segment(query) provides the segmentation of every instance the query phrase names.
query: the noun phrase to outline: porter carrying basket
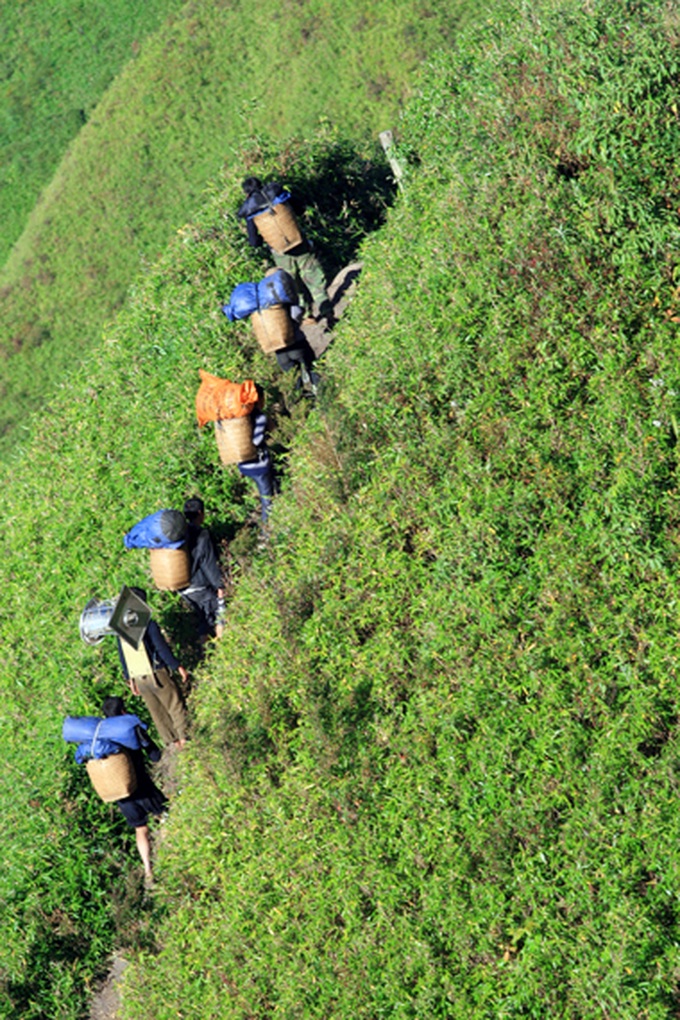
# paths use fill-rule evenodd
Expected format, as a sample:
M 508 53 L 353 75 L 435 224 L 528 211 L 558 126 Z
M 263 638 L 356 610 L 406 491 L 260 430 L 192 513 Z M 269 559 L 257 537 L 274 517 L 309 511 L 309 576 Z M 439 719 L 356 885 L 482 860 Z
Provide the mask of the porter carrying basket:
M 292 250 L 302 243 L 303 239 L 295 215 L 288 202 L 279 202 L 253 217 L 256 228 L 263 239 L 275 252 L 283 254 Z
M 221 462 L 224 465 L 236 464 L 252 460 L 257 457 L 257 450 L 252 441 L 252 424 L 250 416 L 236 418 L 215 420 L 215 435 Z
M 251 320 L 256 339 L 264 353 L 273 353 L 287 346 L 292 342 L 294 335 L 294 326 L 287 306 L 279 304 L 252 313 Z
M 137 785 L 136 773 L 130 757 L 125 751 L 120 752 L 98 759 L 91 759 L 86 762 L 86 767 L 92 783 L 97 794 L 106 802 L 113 802 L 130 796 L 135 792 Z
M 150 548 L 150 563 L 153 580 L 157 588 L 164 590 L 175 591 L 186 587 L 190 584 L 191 570 L 190 557 L 187 549 L 183 546 L 177 549 L 159 548 Z

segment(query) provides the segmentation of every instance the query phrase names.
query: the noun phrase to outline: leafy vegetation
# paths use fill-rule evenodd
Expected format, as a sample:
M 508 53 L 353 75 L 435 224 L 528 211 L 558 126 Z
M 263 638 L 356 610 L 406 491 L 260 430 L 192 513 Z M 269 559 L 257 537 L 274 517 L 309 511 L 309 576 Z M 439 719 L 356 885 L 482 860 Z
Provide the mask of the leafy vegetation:
M 88 649 L 77 636 L 78 617 L 88 598 L 115 596 L 123 583 L 149 585 L 147 555 L 123 550 L 122 535 L 136 520 L 162 506 L 179 505 L 196 490 L 204 497 L 217 538 L 236 539 L 228 564 L 235 584 L 257 540 L 258 499 L 251 483 L 219 465 L 214 436 L 196 429 L 194 408 L 199 366 L 234 379 L 254 377 L 266 387 L 275 428 L 271 444 L 280 465 L 308 409 L 296 397 L 293 379 L 279 374 L 275 360 L 260 353 L 247 323 L 229 324 L 219 308 L 237 282 L 262 276 L 261 256 L 250 249 L 234 214 L 241 196 L 238 178 L 228 178 L 208 203 L 201 218 L 182 228 L 164 259 L 133 297 L 129 311 L 60 391 L 54 411 L 41 419 L 27 460 L 17 455 L 4 477 L 11 504 L 2 541 L 5 580 L 1 628 L 5 668 L 1 685 L 4 766 L 14 781 L 0 791 L 6 825 L 0 843 L 10 864 L 0 877 L 0 1004 L 6 1017 L 81 1017 L 89 986 L 115 943 L 153 944 L 154 912 L 143 907 L 129 859 L 130 840 L 118 812 L 95 801 L 82 772 L 59 737 L 63 716 L 96 712 L 104 694 L 123 690 L 114 642 Z M 293 186 L 308 199 L 307 225 L 313 238 L 329 213 L 326 194 L 313 201 L 313 181 L 324 179 L 333 164 L 335 195 L 344 212 L 334 225 L 339 253 L 350 259 L 361 234 L 379 225 L 391 195 L 384 166 L 344 142 L 299 140 L 279 165 L 272 155 L 267 168 L 280 173 L 286 168 Z M 176 597 L 153 600 L 188 664 L 194 663 L 190 620 Z
M 327 215 L 313 183 L 331 165 L 345 191 L 337 207 L 358 216 L 344 234 L 349 252 L 363 235 L 361 285 L 322 363 L 324 387 L 317 409 L 296 403 L 291 381 L 255 349 L 246 324 L 226 325 L 219 300 L 259 267 L 233 220 L 239 176 L 228 171 L 105 336 L 104 344 L 66 385 L 7 483 L 9 510 L 1 542 L 7 572 L 1 624 L 7 665 L 2 682 L 3 743 L 17 787 L 0 795 L 7 830 L 24 850 L 0 879 L 0 943 L 7 1016 L 79 1016 L 56 988 L 83 989 L 109 937 L 134 941 L 124 1006 L 125 1020 L 237 1017 L 644 1018 L 664 1020 L 678 1011 L 677 607 L 678 278 L 678 20 L 666 4 L 601 0 L 588 6 L 544 0 L 490 19 L 426 64 L 399 130 L 406 185 L 380 230 L 373 230 L 387 202 L 371 153 L 322 136 L 251 165 L 289 174 L 310 199 L 313 232 Z M 75 638 L 75 618 L 89 596 L 145 579 L 143 556 L 122 551 L 120 536 L 130 520 L 197 490 L 205 495 L 219 533 L 229 539 L 233 589 L 226 632 L 197 671 L 191 702 L 193 740 L 179 762 L 179 786 L 158 852 L 158 892 L 144 911 L 120 889 L 126 838 L 113 815 L 82 788 L 68 751 L 53 768 L 61 715 L 94 708 L 101 693 L 120 683 L 112 647 L 86 649 Z M 199 365 L 236 379 L 250 373 L 268 389 L 282 482 L 267 546 L 257 548 L 249 519 L 256 498 L 236 473 L 218 468 L 212 436 L 196 433 L 191 409 Z M 93 936 L 51 970 L 42 948 L 86 915 Z M 111 901 L 74 879 L 88 865 L 124 904 L 117 923 Z M 166 626 L 183 621 L 173 595 L 153 600 Z M 48 907 L 32 896 L 43 870 L 50 875 Z
M 143 267 L 153 264 L 174 232 L 203 201 L 204 190 L 219 174 L 220 166 L 236 166 L 246 142 L 255 150 L 260 139 L 275 138 L 281 142 L 317 129 L 320 123 L 344 136 L 362 139 L 391 123 L 407 89 L 410 72 L 433 47 L 453 35 L 461 6 L 440 0 L 394 4 L 387 0 L 374 3 L 367 14 L 363 3 L 307 2 L 283 7 L 273 0 L 262 0 L 255 15 L 251 4 L 229 0 L 193 0 L 145 40 L 136 59 L 127 64 L 84 123 L 42 195 L 0 276 L 3 310 L 0 355 L 5 363 L 0 384 L 0 438 L 5 455 L 17 439 L 17 427 L 28 427 L 29 412 L 48 403 L 54 388 L 124 303 L 129 285 Z
M 126 0 L 102 3 L 74 0 L 46 5 L 44 0 L 20 3 L 3 9 L 3 35 L 0 44 L 0 116 L 2 120 L 3 165 L 0 169 L 0 220 L 4 226 L 0 244 L 0 265 L 5 261 L 43 187 L 48 184 L 68 144 L 75 138 L 121 67 L 139 53 L 143 38 L 156 30 L 165 16 L 179 5 L 177 0 L 153 0 L 145 5 Z

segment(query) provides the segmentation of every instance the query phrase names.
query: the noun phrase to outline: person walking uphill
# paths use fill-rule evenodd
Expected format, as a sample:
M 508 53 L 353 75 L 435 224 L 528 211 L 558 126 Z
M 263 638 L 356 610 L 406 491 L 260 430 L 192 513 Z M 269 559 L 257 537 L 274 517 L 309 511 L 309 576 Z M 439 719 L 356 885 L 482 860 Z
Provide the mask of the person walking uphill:
M 258 397 L 258 402 L 250 414 L 252 425 L 252 442 L 257 451 L 257 457 L 252 460 L 238 463 L 238 469 L 242 476 L 252 479 L 255 483 L 260 497 L 262 524 L 266 524 L 273 499 L 277 492 L 278 488 L 270 453 L 266 444 L 267 417 L 263 410 L 264 394 L 261 387 L 257 385 Z
M 262 183 L 258 177 L 248 177 L 241 184 L 246 197 L 237 213 L 238 218 L 245 219 L 250 245 L 255 248 L 267 240 L 275 264 L 290 274 L 297 284 L 305 314 L 312 317 L 315 307 L 317 318 L 326 318 L 328 327 L 332 326 L 332 306 L 328 296 L 324 272 L 308 240 L 300 230 L 295 217 L 292 197 L 279 182 Z M 267 214 L 277 213 L 277 206 L 284 206 L 289 214 L 290 244 L 266 236 Z
M 221 570 L 210 533 L 203 525 L 205 514 L 204 502 L 198 497 L 192 497 L 185 502 L 184 515 L 188 523 L 186 542 L 191 561 L 191 577 L 189 587 L 181 590 L 180 594 L 195 612 L 199 637 L 202 643 L 206 642 L 211 635 L 220 636 L 223 624 L 224 600 L 224 584 Z
M 181 749 L 185 744 L 188 733 L 188 718 L 183 696 L 170 673 L 177 670 L 185 683 L 188 677 L 187 671 L 174 656 L 157 623 L 151 618 L 138 649 L 117 638 L 118 653 L 125 678 L 133 695 L 142 697 L 149 711 L 163 743 Z M 132 587 L 131 591 L 146 602 L 146 593 L 143 589 Z
M 148 822 L 149 815 L 161 816 L 167 807 L 167 799 L 146 772 L 143 750 L 128 750 L 128 754 L 132 762 L 136 778 L 136 788 L 132 794 L 115 802 L 130 827 L 134 829 L 137 849 L 143 864 L 146 884 L 150 885 L 152 881 L 151 846 Z M 102 705 L 102 713 L 105 718 L 127 715 L 122 697 L 106 697 Z M 161 756 L 160 750 L 139 725 L 136 729 L 140 745 L 148 755 L 150 761 L 157 762 Z

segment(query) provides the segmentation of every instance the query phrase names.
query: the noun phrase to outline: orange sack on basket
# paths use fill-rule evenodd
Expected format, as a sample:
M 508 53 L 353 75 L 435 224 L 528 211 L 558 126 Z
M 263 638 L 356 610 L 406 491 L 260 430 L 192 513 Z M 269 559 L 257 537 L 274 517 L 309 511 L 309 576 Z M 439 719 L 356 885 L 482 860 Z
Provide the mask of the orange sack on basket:
M 199 427 L 210 421 L 238 418 L 249 415 L 259 400 L 255 382 L 249 379 L 239 384 L 212 375 L 200 369 L 201 384 L 196 396 L 196 413 Z

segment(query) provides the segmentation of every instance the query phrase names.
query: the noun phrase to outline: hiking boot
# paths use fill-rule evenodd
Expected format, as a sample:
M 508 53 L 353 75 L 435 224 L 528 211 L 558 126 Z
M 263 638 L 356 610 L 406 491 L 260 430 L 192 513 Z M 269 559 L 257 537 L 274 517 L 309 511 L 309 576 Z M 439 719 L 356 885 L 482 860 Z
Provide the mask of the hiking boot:
M 312 371 L 305 366 L 302 362 L 300 365 L 300 378 L 298 381 L 301 387 L 303 396 L 316 397 L 320 380 L 318 373 Z
M 317 322 L 322 325 L 327 331 L 331 331 L 335 325 L 337 321 L 334 314 L 333 307 L 329 300 L 324 302 L 320 305 L 317 317 Z

